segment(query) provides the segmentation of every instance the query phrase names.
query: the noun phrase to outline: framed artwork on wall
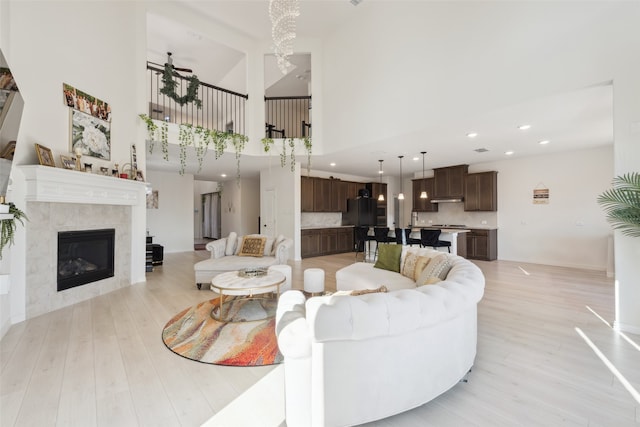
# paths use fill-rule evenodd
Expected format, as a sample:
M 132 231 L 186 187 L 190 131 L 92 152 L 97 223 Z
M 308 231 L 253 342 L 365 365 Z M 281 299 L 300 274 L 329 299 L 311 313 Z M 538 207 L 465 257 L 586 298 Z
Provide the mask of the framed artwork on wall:
M 70 133 L 71 137 L 70 146 L 70 150 L 72 153 L 80 151 L 83 156 L 89 156 L 105 160 L 110 160 L 110 128 L 111 124 L 107 121 L 95 117 L 77 110 L 71 109 L 71 128 Z
M 55 163 L 51 149 L 48 148 L 36 143 L 35 146 L 40 166 L 43 165 L 55 167 Z

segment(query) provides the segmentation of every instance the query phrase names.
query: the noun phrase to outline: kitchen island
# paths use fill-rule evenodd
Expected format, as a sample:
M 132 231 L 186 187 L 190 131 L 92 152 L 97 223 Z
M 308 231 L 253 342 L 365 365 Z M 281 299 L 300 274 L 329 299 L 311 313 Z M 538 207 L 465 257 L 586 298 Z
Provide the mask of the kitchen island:
M 446 226 L 438 227 L 440 226 L 430 226 L 428 227 L 412 227 L 410 237 L 413 238 L 420 239 L 420 230 L 423 229 L 435 230 L 439 229 L 441 232 L 439 240 L 450 242 L 451 244 L 450 250 L 452 254 L 466 256 L 466 240 L 464 237 L 458 238 L 460 234 L 468 233 L 472 230 L 460 227 L 450 228 Z M 442 247 L 437 249 L 438 250 L 447 252 L 447 247 Z

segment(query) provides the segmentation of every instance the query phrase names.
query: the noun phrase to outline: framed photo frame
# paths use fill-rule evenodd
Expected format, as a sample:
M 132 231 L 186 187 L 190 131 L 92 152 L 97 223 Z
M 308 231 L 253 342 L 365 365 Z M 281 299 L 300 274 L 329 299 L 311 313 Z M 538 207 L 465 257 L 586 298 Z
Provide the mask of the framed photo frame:
M 100 175 L 109 176 L 111 174 L 108 167 L 99 167 Z
M 136 173 L 135 180 L 144 182 L 145 181 L 143 173 L 141 170 L 137 170 Z
M 55 167 L 55 163 L 51 149 L 47 148 L 37 143 L 36 142 L 35 147 L 39 162 L 40 165 L 44 165 L 48 166 Z
M 3 158 L 9 160 L 13 160 L 14 155 L 16 146 L 16 141 L 11 141 L 7 143 L 7 144 L 0 155 L 0 158 Z
M 89 156 L 105 160 L 110 160 L 111 149 L 110 144 L 110 133 L 111 123 L 80 111 L 71 109 L 71 132 L 70 151 L 77 154 L 79 150 L 83 156 Z
M 60 156 L 61 164 L 64 169 L 68 169 L 72 170 L 76 169 L 76 159 L 69 156 L 61 155 Z

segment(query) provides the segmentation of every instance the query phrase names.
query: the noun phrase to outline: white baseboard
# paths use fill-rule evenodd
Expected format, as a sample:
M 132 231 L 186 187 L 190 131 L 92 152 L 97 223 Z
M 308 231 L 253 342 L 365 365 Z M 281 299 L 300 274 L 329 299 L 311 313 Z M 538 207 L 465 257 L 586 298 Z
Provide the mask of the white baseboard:
M 640 326 L 629 325 L 615 321 L 613 327 L 614 325 L 614 329 L 620 331 L 640 335 Z

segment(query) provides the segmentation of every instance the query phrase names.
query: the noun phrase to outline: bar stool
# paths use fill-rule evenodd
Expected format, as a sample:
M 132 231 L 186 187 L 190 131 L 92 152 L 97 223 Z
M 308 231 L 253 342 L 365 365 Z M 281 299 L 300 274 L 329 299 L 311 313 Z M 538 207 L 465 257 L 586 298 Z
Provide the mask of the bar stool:
M 312 296 L 317 293 L 318 294 L 322 294 L 324 291 L 324 285 L 325 273 L 323 269 L 317 268 L 309 268 L 304 270 L 304 291 L 308 293 Z
M 451 242 L 439 240 L 439 235 L 441 234 L 441 230 L 435 230 L 421 229 L 421 245 L 424 247 L 431 247 L 437 250 L 438 247 L 447 247 L 448 252 L 450 253 Z

